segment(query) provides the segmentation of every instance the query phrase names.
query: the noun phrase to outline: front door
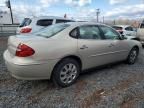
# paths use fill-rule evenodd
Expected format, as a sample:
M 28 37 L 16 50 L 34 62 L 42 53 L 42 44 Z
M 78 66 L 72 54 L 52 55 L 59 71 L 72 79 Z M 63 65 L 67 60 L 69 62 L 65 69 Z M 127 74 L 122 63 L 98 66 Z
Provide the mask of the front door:
M 79 31 L 78 48 L 78 52 L 82 59 L 83 63 L 83 69 L 85 69 L 101 65 L 106 64 L 110 62 L 111 62 L 111 58 L 114 57 L 110 54 L 112 53 L 114 49 L 113 50 L 113 45 L 111 43 L 113 42 L 105 40 L 104 39 L 102 32 L 100 32 L 99 28 L 97 26 L 93 25 L 88 25 L 86 26 L 81 26 L 79 27 Z
M 111 58 L 110 62 L 113 62 L 122 60 L 126 59 L 129 52 L 128 53 L 129 49 L 129 46 L 127 40 L 123 40 L 120 38 L 120 34 L 115 31 L 111 28 L 106 26 L 100 26 L 100 30 L 101 29 L 103 33 L 105 38 L 105 42 L 108 43 L 112 44 L 108 47 L 111 47 L 111 51 L 113 52 L 109 53 L 109 57 L 111 57 L 110 60 Z

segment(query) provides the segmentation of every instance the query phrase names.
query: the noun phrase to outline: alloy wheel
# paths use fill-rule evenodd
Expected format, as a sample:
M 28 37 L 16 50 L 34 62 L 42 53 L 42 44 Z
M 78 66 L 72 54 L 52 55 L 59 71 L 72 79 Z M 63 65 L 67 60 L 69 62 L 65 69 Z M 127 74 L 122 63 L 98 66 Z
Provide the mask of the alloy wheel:
M 133 49 L 130 54 L 129 57 L 129 62 L 133 64 L 135 61 L 137 57 L 138 53 L 137 49 Z
M 76 78 L 78 70 L 77 69 L 76 65 L 71 63 L 64 65 L 61 70 L 60 73 L 60 79 L 63 83 L 68 84 L 70 83 Z

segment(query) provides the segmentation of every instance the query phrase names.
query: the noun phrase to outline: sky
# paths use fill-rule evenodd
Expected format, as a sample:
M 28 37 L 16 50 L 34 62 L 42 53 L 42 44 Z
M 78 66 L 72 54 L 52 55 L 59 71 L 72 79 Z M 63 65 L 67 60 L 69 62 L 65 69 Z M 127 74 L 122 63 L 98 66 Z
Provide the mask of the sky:
M 10 0 L 14 16 L 18 18 L 18 19 L 22 19 L 26 17 L 37 16 L 59 16 L 63 17 L 65 13 L 66 15 L 67 13 L 67 18 L 71 18 L 81 20 L 92 19 L 96 19 L 96 9 L 100 9 L 100 18 L 101 20 L 104 16 L 105 19 L 113 19 L 126 18 L 133 19 L 140 18 L 144 18 L 144 0 Z M 4 10 L 9 11 L 9 10 L 5 5 L 5 0 L 0 0 L 0 10 Z

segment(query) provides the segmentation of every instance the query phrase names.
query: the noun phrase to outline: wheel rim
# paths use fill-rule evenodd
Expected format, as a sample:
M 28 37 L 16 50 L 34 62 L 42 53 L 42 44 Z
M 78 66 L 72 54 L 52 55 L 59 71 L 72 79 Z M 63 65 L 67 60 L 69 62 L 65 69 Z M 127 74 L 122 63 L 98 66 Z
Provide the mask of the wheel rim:
M 71 63 L 68 63 L 70 64 L 66 64 L 65 67 L 64 65 L 60 72 L 60 78 L 62 82 L 66 84 L 70 83 L 76 78 L 77 74 L 77 69 L 76 65 L 75 65 Z
M 134 63 L 135 59 L 136 61 L 137 54 L 137 50 L 132 50 L 131 54 L 130 55 L 130 62 L 133 63 Z

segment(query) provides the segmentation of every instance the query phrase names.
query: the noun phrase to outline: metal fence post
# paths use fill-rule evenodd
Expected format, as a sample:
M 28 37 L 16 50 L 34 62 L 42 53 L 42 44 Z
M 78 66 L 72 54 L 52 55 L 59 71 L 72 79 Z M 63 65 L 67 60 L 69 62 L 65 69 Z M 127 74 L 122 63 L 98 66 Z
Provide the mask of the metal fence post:
M 3 32 L 2 34 L 3 30 L 2 32 L 2 26 L 0 24 L 0 36 L 2 36 Z

